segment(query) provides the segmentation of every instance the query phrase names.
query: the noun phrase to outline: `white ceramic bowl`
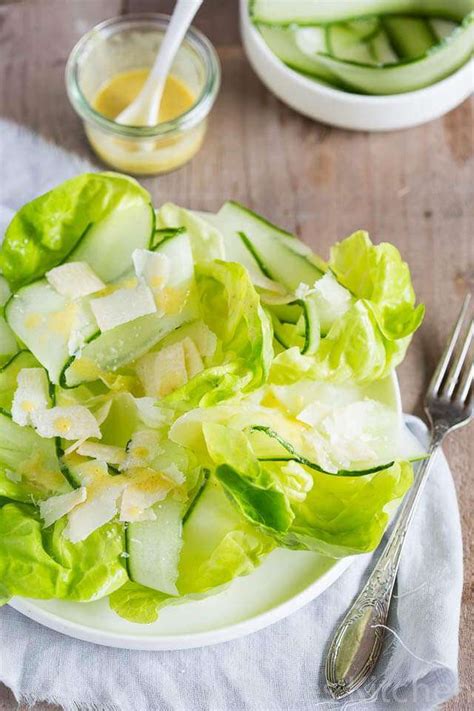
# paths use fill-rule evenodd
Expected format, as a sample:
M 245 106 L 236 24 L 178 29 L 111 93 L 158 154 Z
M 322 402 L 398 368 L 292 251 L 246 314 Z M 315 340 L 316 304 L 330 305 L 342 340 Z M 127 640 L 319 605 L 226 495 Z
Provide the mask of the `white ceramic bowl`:
M 322 122 L 346 129 L 373 131 L 386 131 L 406 128 L 421 124 L 439 117 L 456 107 L 474 92 L 474 58 L 447 78 L 427 88 L 391 96 L 372 96 L 347 93 L 318 83 L 289 68 L 274 55 L 250 20 L 248 12 L 248 0 L 240 0 L 241 34 L 247 56 L 255 72 L 266 86 L 281 100 L 302 114 Z
M 75 638 L 111 647 L 144 650 L 172 650 L 206 646 L 238 638 L 261 629 L 291 614 L 321 594 L 344 572 L 354 559 L 350 557 L 339 560 L 331 559 L 309 551 L 277 549 L 271 553 L 251 575 L 237 579 L 226 589 L 210 597 L 164 608 L 156 622 L 148 625 L 135 624 L 122 619 L 111 610 L 107 598 L 86 604 L 70 601 L 15 598 L 8 604 L 19 612 L 47 627 Z M 402 422 L 401 398 L 396 374 L 392 373 L 387 378 L 367 385 L 366 396 L 386 404 L 396 412 Z

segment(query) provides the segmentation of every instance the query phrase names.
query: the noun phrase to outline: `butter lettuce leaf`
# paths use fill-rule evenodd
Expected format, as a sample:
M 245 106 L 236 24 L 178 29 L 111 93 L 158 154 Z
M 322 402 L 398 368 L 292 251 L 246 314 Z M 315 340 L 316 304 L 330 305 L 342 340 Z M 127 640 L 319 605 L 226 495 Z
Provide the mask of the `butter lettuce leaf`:
M 35 507 L 18 503 L 10 503 L 0 507 L 0 578 L 4 595 L 18 595 L 43 599 L 55 598 L 82 601 L 90 601 L 106 596 L 124 584 L 128 578 L 121 556 L 124 550 L 123 526 L 112 522 L 94 532 L 84 541 L 74 544 L 61 535 L 67 520 L 61 519 L 52 527 L 45 529 Z
M 267 534 L 273 536 L 276 543 L 284 547 L 312 550 L 334 557 L 340 557 L 372 550 L 378 545 L 388 522 L 390 508 L 405 494 L 412 482 L 412 467 L 409 462 L 398 461 L 372 473 L 350 476 L 350 472 L 344 472 L 344 476 L 322 472 L 296 462 L 258 461 L 245 433 L 209 420 L 202 426 L 208 453 L 217 465 L 215 475 L 238 512 Z
M 295 382 L 304 377 L 318 380 L 361 383 L 381 379 L 400 364 L 404 357 L 412 335 L 422 322 L 424 314 L 424 305 L 415 306 L 415 296 L 408 266 L 402 259 L 396 247 L 387 243 L 373 245 L 367 233 L 360 230 L 332 247 L 328 266 L 340 284 L 350 291 L 354 300 L 328 327 L 314 356 L 303 356 L 294 348 L 286 349 L 277 355 L 272 365 L 271 380 L 276 383 L 286 383 Z M 317 298 L 316 294 L 308 298 Z
M 47 193 L 24 205 L 15 215 L 7 228 L 0 252 L 0 268 L 13 289 L 17 289 L 21 286 L 43 276 L 45 272 L 61 262 L 76 245 L 91 225 L 118 211 L 137 205 L 150 202 L 149 193 L 133 179 L 116 173 L 85 173 L 64 182 Z
M 287 531 L 294 517 L 291 511 L 288 501 L 283 493 L 275 489 L 270 479 L 261 475 L 257 481 L 242 475 L 235 469 L 225 464 L 219 466 L 216 470 L 216 475 L 231 499 L 239 509 L 248 519 L 264 528 L 279 532 Z
M 208 263 L 197 265 L 196 276 L 199 292 L 202 317 L 207 326 L 220 338 L 225 362 L 236 359 L 243 370 L 252 373 L 251 381 L 243 388 L 244 392 L 265 383 L 273 355 L 271 322 L 260 304 L 260 299 L 245 268 L 239 264 L 216 260 Z
M 364 383 L 384 378 L 403 361 L 411 339 L 411 333 L 420 325 L 423 315 L 423 306 L 413 309 L 405 305 L 398 307 L 387 306 L 383 307 L 360 298 L 339 318 L 333 323 L 326 336 L 321 339 L 319 347 L 314 356 L 302 355 L 297 347 L 287 349 L 276 355 L 271 367 L 270 381 L 277 384 L 290 384 L 304 378 L 338 383 L 347 382 Z M 406 319 L 400 332 L 408 335 L 395 336 L 399 322 L 397 316 L 401 310 L 404 314 L 411 309 L 410 314 Z
M 388 340 L 396 340 L 405 338 L 413 333 L 420 325 L 424 315 L 424 305 L 415 306 L 415 295 L 408 265 L 402 261 L 400 253 L 394 245 L 387 243 L 373 245 L 366 231 L 358 231 L 331 248 L 329 266 L 341 284 L 347 288 L 371 310 L 384 337 Z
M 293 516 L 285 495 L 276 489 L 272 481 L 262 469 L 250 446 L 248 439 L 243 432 L 212 422 L 206 422 L 203 426 L 204 437 L 209 454 L 217 466 L 215 474 L 227 494 L 244 516 L 266 528 L 279 531 L 286 531 L 291 523 Z
M 260 465 L 250 445 L 248 437 L 240 430 L 226 426 L 212 420 L 203 422 L 202 428 L 205 444 L 210 457 L 216 466 L 225 465 L 236 468 L 245 473 L 247 477 L 258 479 L 260 472 Z
M 364 300 L 357 300 L 348 311 L 333 324 L 325 338 L 321 340 L 320 346 L 314 358 L 314 366 L 311 371 L 312 378 L 336 382 L 353 381 L 360 383 L 380 379 L 387 376 L 403 359 L 410 340 L 408 337 L 397 339 L 391 337 L 387 338 L 380 326 L 373 310 Z
M 397 462 L 383 470 L 363 476 L 338 476 L 330 475 L 299 466 L 314 481 L 296 496 L 290 496 L 276 489 L 285 479 L 278 470 L 288 466 L 269 462 L 264 469 L 266 485 L 257 482 L 224 465 L 218 466 L 216 473 L 233 503 L 246 518 L 276 540 L 276 544 L 287 548 L 310 550 L 335 558 L 371 551 L 378 545 L 388 523 L 390 506 L 395 506 L 411 485 L 413 476 L 411 464 L 407 462 Z
M 175 408 L 180 412 L 191 409 L 199 405 L 203 407 L 213 405 L 238 395 L 241 391 L 242 386 L 249 382 L 252 377 L 250 373 L 241 374 L 238 362 L 234 361 L 221 365 L 211 366 L 192 378 L 187 384 L 179 388 L 161 401 L 162 407 L 170 406 Z
M 169 603 L 173 598 L 166 594 L 141 585 L 132 581 L 128 581 L 121 587 L 115 591 L 110 595 L 109 602 L 111 609 L 121 617 L 131 622 L 146 624 L 150 624 L 158 619 L 159 611 L 162 607 Z
M 396 462 L 387 469 L 362 477 L 336 477 L 313 471 L 314 485 L 302 502 L 294 503 L 292 507 L 295 517 L 291 526 L 284 536 L 280 538 L 280 543 L 286 547 L 313 550 L 325 555 L 337 558 L 353 554 L 368 552 L 376 548 L 381 539 L 389 520 L 390 510 L 412 485 L 413 471 L 410 462 Z
M 168 404 L 177 405 L 185 409 L 199 405 L 207 407 L 234 396 L 256 389 L 267 380 L 273 356 L 271 321 L 260 304 L 260 299 L 245 268 L 241 264 L 215 260 L 211 262 L 196 264 L 195 269 L 201 314 L 204 323 L 218 337 L 218 347 L 214 356 L 208 359 L 208 367 L 163 401 Z

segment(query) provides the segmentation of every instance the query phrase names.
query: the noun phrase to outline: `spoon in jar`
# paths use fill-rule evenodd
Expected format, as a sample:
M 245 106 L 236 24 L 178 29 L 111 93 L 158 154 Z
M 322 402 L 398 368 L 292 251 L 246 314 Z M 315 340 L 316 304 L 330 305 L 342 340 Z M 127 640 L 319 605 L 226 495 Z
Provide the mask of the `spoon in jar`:
M 203 0 L 177 0 L 175 7 L 166 32 L 152 67 L 145 83 L 138 96 L 114 119 L 118 123 L 135 126 L 153 126 L 159 122 L 159 109 L 167 77 L 176 54 L 193 19 Z

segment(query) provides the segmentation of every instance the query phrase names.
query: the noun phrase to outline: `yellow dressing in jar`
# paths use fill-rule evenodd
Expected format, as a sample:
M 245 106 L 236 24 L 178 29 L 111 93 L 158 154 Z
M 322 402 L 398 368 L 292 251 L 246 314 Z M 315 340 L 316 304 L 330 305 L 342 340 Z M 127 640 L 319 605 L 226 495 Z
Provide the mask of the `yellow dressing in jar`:
M 152 13 L 142 14 L 123 15 L 100 23 L 81 38 L 71 52 L 66 66 L 66 88 L 72 107 L 82 120 L 86 134 L 93 149 L 105 163 L 122 172 L 143 175 L 164 173 L 179 167 L 192 158 L 201 147 L 207 128 L 208 117 L 216 98 L 220 83 L 220 66 L 216 51 L 204 35 L 194 28 L 189 28 L 174 60 L 164 91 L 156 122 L 154 126 L 124 125 L 116 121 L 117 116 L 137 97 L 149 74 L 169 25 L 169 17 Z
M 93 101 L 93 107 L 100 113 L 110 119 L 115 119 L 125 108 L 131 104 L 141 91 L 149 74 L 149 68 L 142 68 L 116 74 L 99 89 Z M 156 123 L 169 121 L 184 113 L 193 105 L 196 97 L 182 80 L 170 74 L 166 82 Z
M 86 132 L 92 146 L 98 155 L 107 163 L 126 172 L 138 174 L 153 174 L 167 172 L 182 165 L 193 157 L 201 146 L 206 127 L 204 122 L 185 132 L 172 132 L 159 138 L 135 139 L 114 137 L 86 126 Z M 139 94 L 149 74 L 149 68 L 140 68 L 116 74 L 100 87 L 92 102 L 93 109 L 113 121 Z M 173 75 L 169 75 L 166 82 L 156 122 L 157 125 L 172 121 L 186 113 L 195 103 L 196 97 L 189 87 L 179 78 Z

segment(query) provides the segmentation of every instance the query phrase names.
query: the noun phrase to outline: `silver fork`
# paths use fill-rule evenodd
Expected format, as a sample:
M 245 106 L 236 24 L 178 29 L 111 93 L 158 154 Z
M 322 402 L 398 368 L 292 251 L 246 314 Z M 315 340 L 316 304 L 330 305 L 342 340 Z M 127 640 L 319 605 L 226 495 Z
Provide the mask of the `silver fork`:
M 395 581 L 405 538 L 437 451 L 447 433 L 468 423 L 473 417 L 472 385 L 474 368 L 473 359 L 468 357 L 474 330 L 472 317 L 463 341 L 461 335 L 471 299 L 468 293 L 449 341 L 434 373 L 426 394 L 424 405 L 430 424 L 431 435 L 427 458 L 420 465 L 413 485 L 403 503 L 393 531 L 385 548 L 364 587 L 338 628 L 332 641 L 326 661 L 326 680 L 329 691 L 334 698 L 340 699 L 352 693 L 362 685 L 373 671 L 380 654 Z

